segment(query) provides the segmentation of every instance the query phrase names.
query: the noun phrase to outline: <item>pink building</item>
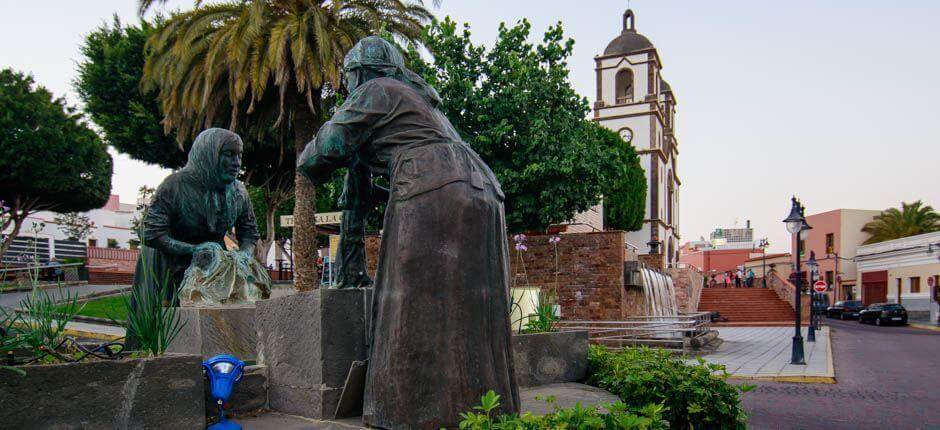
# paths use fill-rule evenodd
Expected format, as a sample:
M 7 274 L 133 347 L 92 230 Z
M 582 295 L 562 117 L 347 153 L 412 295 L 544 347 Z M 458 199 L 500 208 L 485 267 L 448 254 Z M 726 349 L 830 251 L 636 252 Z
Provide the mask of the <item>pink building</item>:
M 679 262 L 694 267 L 705 275 L 708 280 L 712 275 L 716 275 L 717 282 L 723 282 L 725 272 L 732 271 L 737 271 L 738 267 L 743 265 L 745 261 L 755 256 L 760 256 L 760 250 L 748 249 L 714 249 L 692 250 L 680 254 Z
M 876 210 L 836 209 L 807 216 L 807 223 L 812 227 L 804 244 L 801 260 L 804 264 L 813 252 L 819 267 L 819 279 L 826 281 L 829 286 L 830 301 L 852 298 L 857 300 L 860 296 L 858 289 L 858 277 L 855 262 L 856 248 L 870 237 L 860 229 L 882 211 Z

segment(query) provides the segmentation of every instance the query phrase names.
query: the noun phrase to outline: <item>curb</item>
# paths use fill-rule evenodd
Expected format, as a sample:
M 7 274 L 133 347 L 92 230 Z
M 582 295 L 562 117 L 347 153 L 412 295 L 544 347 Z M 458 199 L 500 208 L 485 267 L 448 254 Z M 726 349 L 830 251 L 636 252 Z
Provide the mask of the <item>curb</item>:
M 62 287 L 70 287 L 86 285 L 88 284 L 87 281 L 75 281 L 73 282 L 66 282 L 59 284 L 51 284 L 39 285 L 38 288 L 42 290 L 47 290 Z M 13 288 L 0 290 L 0 295 L 5 294 L 15 293 L 22 292 L 29 292 L 33 290 L 33 287 L 19 287 Z
M 912 328 L 934 331 L 940 331 L 940 326 L 930 325 L 926 324 L 912 323 L 907 324 Z
M 834 369 L 834 362 L 832 352 L 832 327 L 826 326 L 828 330 L 827 341 L 827 346 L 826 346 L 828 358 L 827 363 L 827 374 L 822 376 L 813 375 L 811 376 L 801 375 L 779 376 L 768 376 L 740 375 L 730 374 L 729 378 L 745 380 L 753 380 L 777 382 L 815 384 L 837 384 Z
M 123 336 L 109 335 L 109 334 L 94 332 L 82 330 L 70 329 L 66 328 L 64 331 L 65 334 L 76 338 L 83 338 L 99 340 L 106 341 L 113 341 L 123 339 Z
M 78 315 L 74 315 L 72 321 L 89 323 L 93 324 L 104 325 L 115 327 L 123 327 L 127 322 L 123 320 L 113 321 L 109 319 L 105 318 L 86 316 Z

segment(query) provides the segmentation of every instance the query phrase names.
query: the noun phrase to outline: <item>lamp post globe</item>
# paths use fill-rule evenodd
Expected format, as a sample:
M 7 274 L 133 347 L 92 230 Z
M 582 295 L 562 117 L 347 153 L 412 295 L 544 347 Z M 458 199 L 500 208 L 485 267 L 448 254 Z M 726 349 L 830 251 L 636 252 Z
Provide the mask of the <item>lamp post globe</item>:
M 791 200 L 792 204 L 790 215 L 782 221 L 786 224 L 787 229 L 791 234 L 795 234 L 799 233 L 805 221 L 801 211 L 800 204 L 794 196 Z
M 801 299 L 800 292 L 801 288 L 800 275 L 799 236 L 803 229 L 805 222 L 805 218 L 800 203 L 794 196 L 791 200 L 791 210 L 789 215 L 783 221 L 793 237 L 794 247 L 795 265 L 794 272 L 797 276 L 795 278 L 796 283 L 794 291 L 795 317 L 795 333 L 792 340 L 791 360 L 791 364 L 798 365 L 805 365 L 803 342 L 801 331 Z

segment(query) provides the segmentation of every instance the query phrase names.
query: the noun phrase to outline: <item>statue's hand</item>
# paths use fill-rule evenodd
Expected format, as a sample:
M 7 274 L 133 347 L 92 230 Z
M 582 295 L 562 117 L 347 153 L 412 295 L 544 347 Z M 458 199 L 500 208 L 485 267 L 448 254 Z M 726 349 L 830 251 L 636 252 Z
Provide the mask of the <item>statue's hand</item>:
M 222 247 L 218 243 L 212 242 L 205 242 L 195 247 L 193 255 L 193 263 L 204 270 L 209 268 L 214 260 L 216 251 L 221 251 Z

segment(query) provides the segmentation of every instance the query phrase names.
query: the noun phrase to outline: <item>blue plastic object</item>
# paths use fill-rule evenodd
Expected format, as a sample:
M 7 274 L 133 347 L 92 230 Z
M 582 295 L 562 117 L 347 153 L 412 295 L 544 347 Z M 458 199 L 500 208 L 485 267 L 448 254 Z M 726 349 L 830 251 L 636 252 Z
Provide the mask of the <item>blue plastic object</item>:
M 225 415 L 224 405 L 230 396 L 234 387 L 242 379 L 245 363 L 232 355 L 226 354 L 222 354 L 211 358 L 203 363 L 204 372 L 210 383 L 210 391 L 213 402 L 217 405 L 219 413 L 219 422 L 209 426 L 207 430 L 241 430 L 241 426 L 232 421 L 228 421 Z

